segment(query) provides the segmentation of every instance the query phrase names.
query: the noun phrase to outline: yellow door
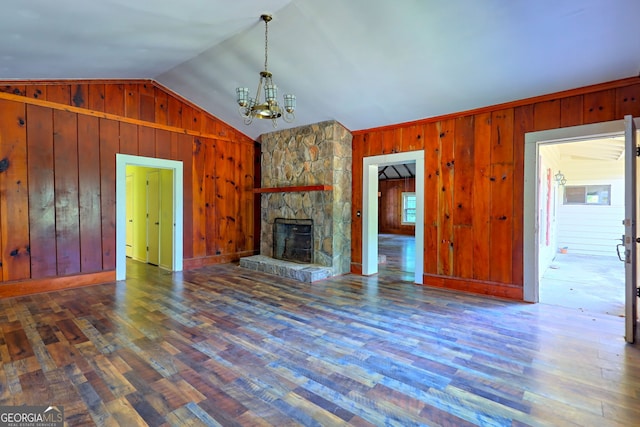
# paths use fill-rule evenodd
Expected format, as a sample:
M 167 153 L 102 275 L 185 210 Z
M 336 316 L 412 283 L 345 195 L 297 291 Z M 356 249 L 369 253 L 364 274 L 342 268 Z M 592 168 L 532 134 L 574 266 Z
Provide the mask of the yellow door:
M 160 248 L 159 244 L 160 238 L 160 203 L 159 180 L 159 174 L 158 170 L 153 170 L 148 172 L 147 177 L 147 263 L 155 265 L 159 265 L 160 257 L 159 258 Z
M 134 225 L 133 218 L 134 207 L 133 206 L 134 200 L 133 177 L 132 175 L 127 175 L 126 178 L 126 214 L 125 212 L 126 220 L 126 257 L 132 257 L 133 253 L 133 229 Z

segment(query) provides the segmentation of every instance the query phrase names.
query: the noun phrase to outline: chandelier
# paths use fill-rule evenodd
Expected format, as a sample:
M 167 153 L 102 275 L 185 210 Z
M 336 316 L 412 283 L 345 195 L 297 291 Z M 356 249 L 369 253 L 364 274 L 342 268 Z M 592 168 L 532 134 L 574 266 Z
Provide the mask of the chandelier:
M 290 124 L 295 118 L 296 99 L 294 94 L 284 94 L 284 111 L 279 105 L 277 99 L 277 87 L 272 80 L 272 73 L 268 71 L 268 22 L 272 21 L 272 16 L 264 14 L 261 17 L 265 24 L 265 52 L 264 71 L 260 71 L 260 78 L 255 98 L 249 97 L 249 89 L 245 87 L 240 87 L 236 88 L 237 100 L 240 115 L 244 118 L 244 123 L 247 125 L 251 124 L 254 118 L 267 119 L 271 119 L 274 128 L 277 127 L 277 119 L 281 117 Z M 260 98 L 264 87 L 264 103 Z

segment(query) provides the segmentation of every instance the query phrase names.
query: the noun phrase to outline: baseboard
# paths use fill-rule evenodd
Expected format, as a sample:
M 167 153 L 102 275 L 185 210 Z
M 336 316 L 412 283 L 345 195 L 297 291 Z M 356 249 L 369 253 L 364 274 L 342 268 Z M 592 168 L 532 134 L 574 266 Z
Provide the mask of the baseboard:
M 69 276 L 55 277 L 40 279 L 31 279 L 7 282 L 0 284 L 0 299 L 29 295 L 40 293 L 70 289 L 84 286 L 114 282 L 116 279 L 116 274 L 114 270 L 101 272 Z

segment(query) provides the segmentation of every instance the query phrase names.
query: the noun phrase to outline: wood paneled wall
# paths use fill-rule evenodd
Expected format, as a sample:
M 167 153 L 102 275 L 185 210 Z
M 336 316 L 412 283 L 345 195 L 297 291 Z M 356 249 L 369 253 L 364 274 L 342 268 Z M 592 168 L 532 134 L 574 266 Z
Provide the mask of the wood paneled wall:
M 527 132 L 622 119 L 627 113 L 640 117 L 640 78 L 631 78 L 603 84 L 437 118 L 354 132 L 353 145 L 353 213 L 362 210 L 362 174 L 363 157 L 425 149 L 425 202 L 424 284 L 516 299 L 523 299 L 523 239 L 524 137 Z M 352 215 L 352 272 L 361 273 L 362 218 Z
M 408 178 L 406 179 L 391 179 L 379 181 L 379 227 L 380 233 L 411 235 L 415 235 L 415 226 L 402 224 L 402 192 L 415 192 L 415 178 Z
M 184 166 L 184 268 L 218 262 L 226 262 L 256 252 L 254 188 L 256 157 L 260 154 L 253 140 L 151 81 L 66 82 L 13 82 L 0 85 L 0 283 L 0 296 L 14 295 L 70 286 L 115 278 L 115 154 L 120 153 L 183 161 Z

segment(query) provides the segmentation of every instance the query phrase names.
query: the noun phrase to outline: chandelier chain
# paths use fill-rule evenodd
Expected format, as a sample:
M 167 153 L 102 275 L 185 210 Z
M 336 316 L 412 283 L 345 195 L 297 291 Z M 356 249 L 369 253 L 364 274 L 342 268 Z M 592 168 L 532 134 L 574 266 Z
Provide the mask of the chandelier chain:
M 264 65 L 265 71 L 268 71 L 268 22 L 269 21 L 265 20 L 265 61 Z

